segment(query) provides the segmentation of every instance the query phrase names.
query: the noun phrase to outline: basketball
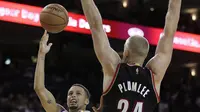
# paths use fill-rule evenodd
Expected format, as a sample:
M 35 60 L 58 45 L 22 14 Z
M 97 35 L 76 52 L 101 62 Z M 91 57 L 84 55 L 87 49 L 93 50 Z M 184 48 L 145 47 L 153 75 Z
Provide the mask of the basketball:
M 42 27 L 46 30 L 51 33 L 58 33 L 64 30 L 65 27 L 67 26 L 69 19 L 67 10 L 61 5 L 59 4 L 50 4 L 46 6 L 45 6 L 41 12 L 40 15 L 40 23 Z

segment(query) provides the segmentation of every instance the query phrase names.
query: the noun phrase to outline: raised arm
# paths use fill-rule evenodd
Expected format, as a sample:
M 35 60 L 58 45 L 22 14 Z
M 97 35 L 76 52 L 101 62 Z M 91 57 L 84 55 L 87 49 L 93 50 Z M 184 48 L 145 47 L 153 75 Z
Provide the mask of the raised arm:
M 120 57 L 119 56 L 111 47 L 109 43 L 108 37 L 107 36 L 103 28 L 102 19 L 100 13 L 95 4 L 93 0 L 81 0 L 82 5 L 84 13 L 89 24 L 92 35 L 93 42 L 94 48 L 96 55 L 102 66 L 104 70 L 104 72 L 107 72 L 112 75 L 115 70 L 115 69 L 117 65 L 120 61 Z M 105 76 L 105 73 L 104 74 Z
M 57 106 L 54 96 L 45 88 L 44 81 L 45 74 L 44 71 L 45 57 L 46 53 L 48 53 L 52 44 L 51 43 L 47 45 L 48 37 L 48 35 L 46 31 L 45 32 L 41 40 L 39 49 L 38 54 L 37 64 L 36 66 L 34 82 L 34 89 L 39 98 L 42 105 L 46 112 L 58 112 L 57 107 Z
M 163 81 L 162 80 L 167 69 L 171 61 L 172 54 L 173 50 L 173 41 L 174 35 L 177 29 L 178 24 L 180 15 L 181 4 L 182 0 L 170 0 L 169 2 L 168 11 L 166 15 L 165 24 L 163 35 L 161 35 L 161 37 L 159 41 L 156 49 L 155 56 L 147 63 L 147 67 L 148 67 L 154 72 L 155 76 L 155 80 L 159 81 Z

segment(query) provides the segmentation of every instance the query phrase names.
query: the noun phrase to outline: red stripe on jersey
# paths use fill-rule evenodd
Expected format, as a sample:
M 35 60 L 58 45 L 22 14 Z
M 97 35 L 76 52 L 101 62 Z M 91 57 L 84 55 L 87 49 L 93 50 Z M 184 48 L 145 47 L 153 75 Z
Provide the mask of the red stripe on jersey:
M 112 87 L 116 79 L 120 66 L 120 64 L 118 64 L 115 72 L 112 80 L 110 84 L 107 89 L 103 92 L 103 95 L 107 94 Z
M 158 92 L 155 85 L 154 72 L 153 74 L 152 70 L 149 69 L 151 73 L 151 77 L 153 85 L 154 90 L 156 95 L 157 101 L 158 102 L 160 102 L 160 95 L 159 97 Z

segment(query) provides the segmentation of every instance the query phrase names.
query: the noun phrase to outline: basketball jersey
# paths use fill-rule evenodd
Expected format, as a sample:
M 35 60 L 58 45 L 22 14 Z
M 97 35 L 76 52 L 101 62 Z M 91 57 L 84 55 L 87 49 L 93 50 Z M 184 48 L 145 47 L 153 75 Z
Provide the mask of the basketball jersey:
M 57 105 L 59 109 L 59 112 L 68 112 L 62 105 L 58 104 Z
M 158 95 L 154 85 L 154 80 L 151 72 L 148 68 L 137 66 L 136 65 L 132 66 L 131 66 L 127 64 L 123 63 L 118 65 L 117 69 L 112 82 L 108 89 L 104 92 L 102 96 L 103 100 L 103 105 L 102 112 L 153 112 L 156 106 L 159 101 Z
M 59 112 L 68 112 L 62 105 L 58 104 L 57 105 L 59 109 Z M 87 110 L 83 111 L 78 111 L 81 112 L 91 112 Z

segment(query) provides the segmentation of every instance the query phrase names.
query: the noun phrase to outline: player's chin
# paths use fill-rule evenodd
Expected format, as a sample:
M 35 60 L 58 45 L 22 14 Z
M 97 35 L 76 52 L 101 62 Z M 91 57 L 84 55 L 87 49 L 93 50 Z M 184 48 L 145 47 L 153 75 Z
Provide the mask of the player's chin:
M 73 105 L 75 104 L 69 106 L 70 110 L 76 110 L 78 107 L 78 105 Z

